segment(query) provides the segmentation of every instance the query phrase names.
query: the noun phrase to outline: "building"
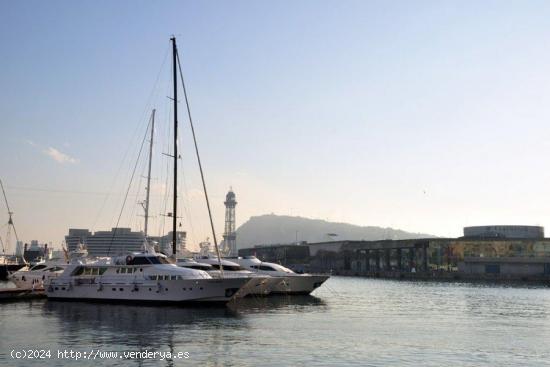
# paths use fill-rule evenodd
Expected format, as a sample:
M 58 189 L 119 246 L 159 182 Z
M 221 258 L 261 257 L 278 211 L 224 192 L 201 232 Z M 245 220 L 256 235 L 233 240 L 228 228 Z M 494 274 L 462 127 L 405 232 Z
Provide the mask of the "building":
M 317 272 L 331 272 L 335 274 L 384 277 L 412 278 L 469 279 L 475 280 L 484 279 L 497 280 L 550 281 L 550 238 L 538 237 L 543 229 L 539 227 L 527 238 L 521 238 L 486 236 L 454 238 L 433 238 L 398 240 L 360 241 L 334 241 L 318 243 L 307 243 L 293 246 L 289 245 L 259 246 L 252 248 L 239 250 L 239 256 L 254 255 L 265 261 L 281 263 L 296 269 Z M 511 225 L 516 228 L 512 230 L 503 230 L 510 236 L 526 232 Z
M 87 229 L 69 229 L 69 234 L 64 238 L 67 245 L 68 251 L 74 251 L 80 243 L 86 245 L 89 254 L 93 256 L 107 256 L 122 255 L 131 252 L 136 252 L 142 249 L 145 238 L 144 233 L 140 231 L 133 231 L 129 228 L 112 228 L 112 231 L 97 231 L 93 233 Z M 158 243 L 158 250 L 168 254 L 172 254 L 172 231 L 164 236 L 149 236 L 148 241 Z M 186 233 L 181 231 L 177 231 L 178 241 L 177 245 L 179 252 L 185 249 L 185 243 Z
M 39 260 L 43 260 L 47 258 L 49 253 L 48 246 L 47 244 L 41 244 L 36 240 L 32 240 L 30 245 L 26 244 L 23 245 L 23 258 L 28 262 L 34 262 Z
M 540 239 L 544 238 L 544 228 L 540 226 L 509 225 L 508 225 L 489 225 L 485 226 L 476 226 L 464 227 L 464 238 L 495 238 L 532 239 Z
M 173 232 L 172 230 L 163 236 L 148 236 L 149 242 L 155 242 L 158 246 L 157 250 L 163 253 L 168 255 L 172 254 Z M 180 254 L 186 252 L 186 232 L 182 231 L 177 231 L 177 253 Z

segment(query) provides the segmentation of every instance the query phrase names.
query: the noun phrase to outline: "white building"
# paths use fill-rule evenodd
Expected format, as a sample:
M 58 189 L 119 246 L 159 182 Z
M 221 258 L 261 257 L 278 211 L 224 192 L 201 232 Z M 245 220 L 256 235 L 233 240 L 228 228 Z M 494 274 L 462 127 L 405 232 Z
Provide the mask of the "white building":
M 80 242 L 86 246 L 89 254 L 95 256 L 106 256 L 123 255 L 129 252 L 136 252 L 141 250 L 145 240 L 144 233 L 140 231 L 135 232 L 128 228 L 112 228 L 112 231 L 96 231 L 94 234 L 87 229 L 69 229 L 69 234 L 64 238 L 67 245 L 68 251 L 74 251 Z M 151 236 L 147 239 L 152 242 L 157 242 L 159 250 L 167 254 L 172 254 L 172 231 L 164 236 Z M 177 252 L 179 253 L 185 249 L 185 243 L 186 233 L 178 230 Z

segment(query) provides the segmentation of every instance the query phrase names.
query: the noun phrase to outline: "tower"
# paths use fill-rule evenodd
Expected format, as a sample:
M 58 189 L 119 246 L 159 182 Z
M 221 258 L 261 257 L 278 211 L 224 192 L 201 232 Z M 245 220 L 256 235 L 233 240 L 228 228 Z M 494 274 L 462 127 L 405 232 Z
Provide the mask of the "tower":
M 236 240 L 235 223 L 235 208 L 237 203 L 235 200 L 235 195 L 231 188 L 230 189 L 226 196 L 226 200 L 224 203 L 226 208 L 225 215 L 225 229 L 223 237 L 224 239 L 224 247 L 225 251 L 227 251 L 229 256 L 237 256 Z

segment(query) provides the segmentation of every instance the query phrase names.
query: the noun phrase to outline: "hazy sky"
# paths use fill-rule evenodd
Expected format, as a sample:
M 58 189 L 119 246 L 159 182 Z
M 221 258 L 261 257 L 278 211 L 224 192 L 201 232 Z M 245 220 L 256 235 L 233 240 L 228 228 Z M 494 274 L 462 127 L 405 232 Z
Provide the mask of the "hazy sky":
M 237 194 L 237 226 L 253 215 L 269 213 L 297 215 L 363 225 L 385 226 L 443 236 L 459 236 L 464 225 L 501 224 L 540 224 L 550 228 L 550 171 L 547 167 L 550 154 L 550 2 L 539 1 L 4 1 L 0 4 L 0 175 L 7 188 L 17 228 L 23 240 L 39 239 L 59 245 L 69 227 L 103 229 L 115 226 L 151 108 L 158 108 L 153 187 L 152 233 L 160 232 L 168 160 L 160 153 L 169 152 L 170 116 L 170 34 L 177 35 L 219 234 L 223 231 L 223 198 L 231 185 Z M 194 244 L 208 236 L 207 218 L 182 103 L 180 107 L 185 185 L 181 186 L 182 226 Z M 119 225 L 141 229 L 144 163 L 143 158 Z M 8 222 L 3 203 L 0 208 L 0 222 Z

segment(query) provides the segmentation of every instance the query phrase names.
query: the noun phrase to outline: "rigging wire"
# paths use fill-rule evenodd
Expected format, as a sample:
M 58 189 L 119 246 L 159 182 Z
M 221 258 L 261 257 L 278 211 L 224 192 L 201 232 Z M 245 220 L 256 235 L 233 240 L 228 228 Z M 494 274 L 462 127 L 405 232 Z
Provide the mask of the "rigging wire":
M 130 140 L 127 148 L 124 154 L 108 193 L 105 196 L 98 212 L 93 222 L 91 229 L 94 229 L 102 213 L 110 195 L 110 193 L 113 189 L 118 179 L 127 157 L 130 150 L 133 145 L 133 142 L 139 130 L 140 124 L 138 124 L 135 129 Z M 164 55 L 162 63 L 154 83 L 151 91 L 149 95 L 143 112 L 140 117 L 139 121 L 145 120 L 145 117 L 150 105 L 151 104 L 159 83 L 160 78 L 165 67 L 166 62 L 169 52 L 170 48 L 167 47 Z M 156 93 L 158 96 L 158 91 Z
M 191 215 L 190 212 L 191 199 L 189 195 L 189 192 L 186 178 L 185 171 L 182 164 L 182 180 L 184 191 L 183 189 L 184 195 L 182 195 L 184 200 L 184 204 L 183 206 L 185 211 L 186 217 L 188 221 L 192 237 L 195 238 L 195 233 Z
M 172 183 L 169 179 L 170 165 L 170 161 L 166 159 L 166 170 L 164 188 L 164 196 L 163 201 L 161 204 L 162 211 L 161 212 L 162 218 L 159 222 L 159 236 L 164 233 L 165 229 L 167 213 L 167 209 L 169 194 L 172 188 Z M 168 122 L 166 125 L 166 139 L 164 142 L 164 146 L 166 152 L 171 151 L 171 138 L 170 140 L 172 125 Z M 169 122 L 172 118 L 172 111 L 166 103 L 167 117 Z
M 66 190 L 53 189 L 45 188 L 31 187 L 13 186 L 11 185 L 6 187 L 7 188 L 14 191 L 18 191 L 41 192 L 45 192 L 53 194 L 60 194 L 81 195 L 85 195 L 102 196 L 106 195 L 113 196 L 122 196 L 123 193 L 110 192 L 104 191 L 88 191 Z M 20 194 L 18 193 L 10 193 L 12 196 Z
M 212 215 L 205 180 L 199 153 L 197 141 L 191 114 L 186 87 L 185 84 L 180 60 L 179 56 L 179 52 L 176 52 L 176 57 L 178 66 L 185 99 L 187 112 L 192 134 L 195 150 L 200 172 L 203 187 L 209 216 L 212 233 L 216 252 L 221 273 L 223 278 L 223 268 L 221 264 L 219 247 L 218 246 Z
M 132 224 L 135 224 L 134 228 L 140 228 L 141 223 L 136 212 L 137 207 L 140 206 L 139 200 L 141 197 L 141 193 L 142 185 L 144 185 L 144 174 L 146 170 L 146 163 L 144 159 L 140 161 L 141 164 L 138 170 L 140 173 L 138 183 L 134 193 L 130 195 L 134 199 L 135 205 L 132 205 L 131 210 L 129 214 L 127 222 L 130 227 L 133 227 Z M 146 135 L 150 132 L 149 127 L 146 131 Z M 148 126 L 151 127 L 151 124 Z
M 113 235 L 112 235 L 107 253 L 109 255 L 112 244 L 117 232 L 119 223 L 122 216 L 123 212 L 132 184 L 137 167 L 140 160 L 141 154 L 143 150 L 144 144 L 147 138 L 148 128 L 145 133 L 141 144 L 136 162 L 133 169 L 129 184 L 125 195 L 119 215 L 117 221 L 116 225 L 113 231 Z M 150 119 L 148 126 L 152 124 Z

